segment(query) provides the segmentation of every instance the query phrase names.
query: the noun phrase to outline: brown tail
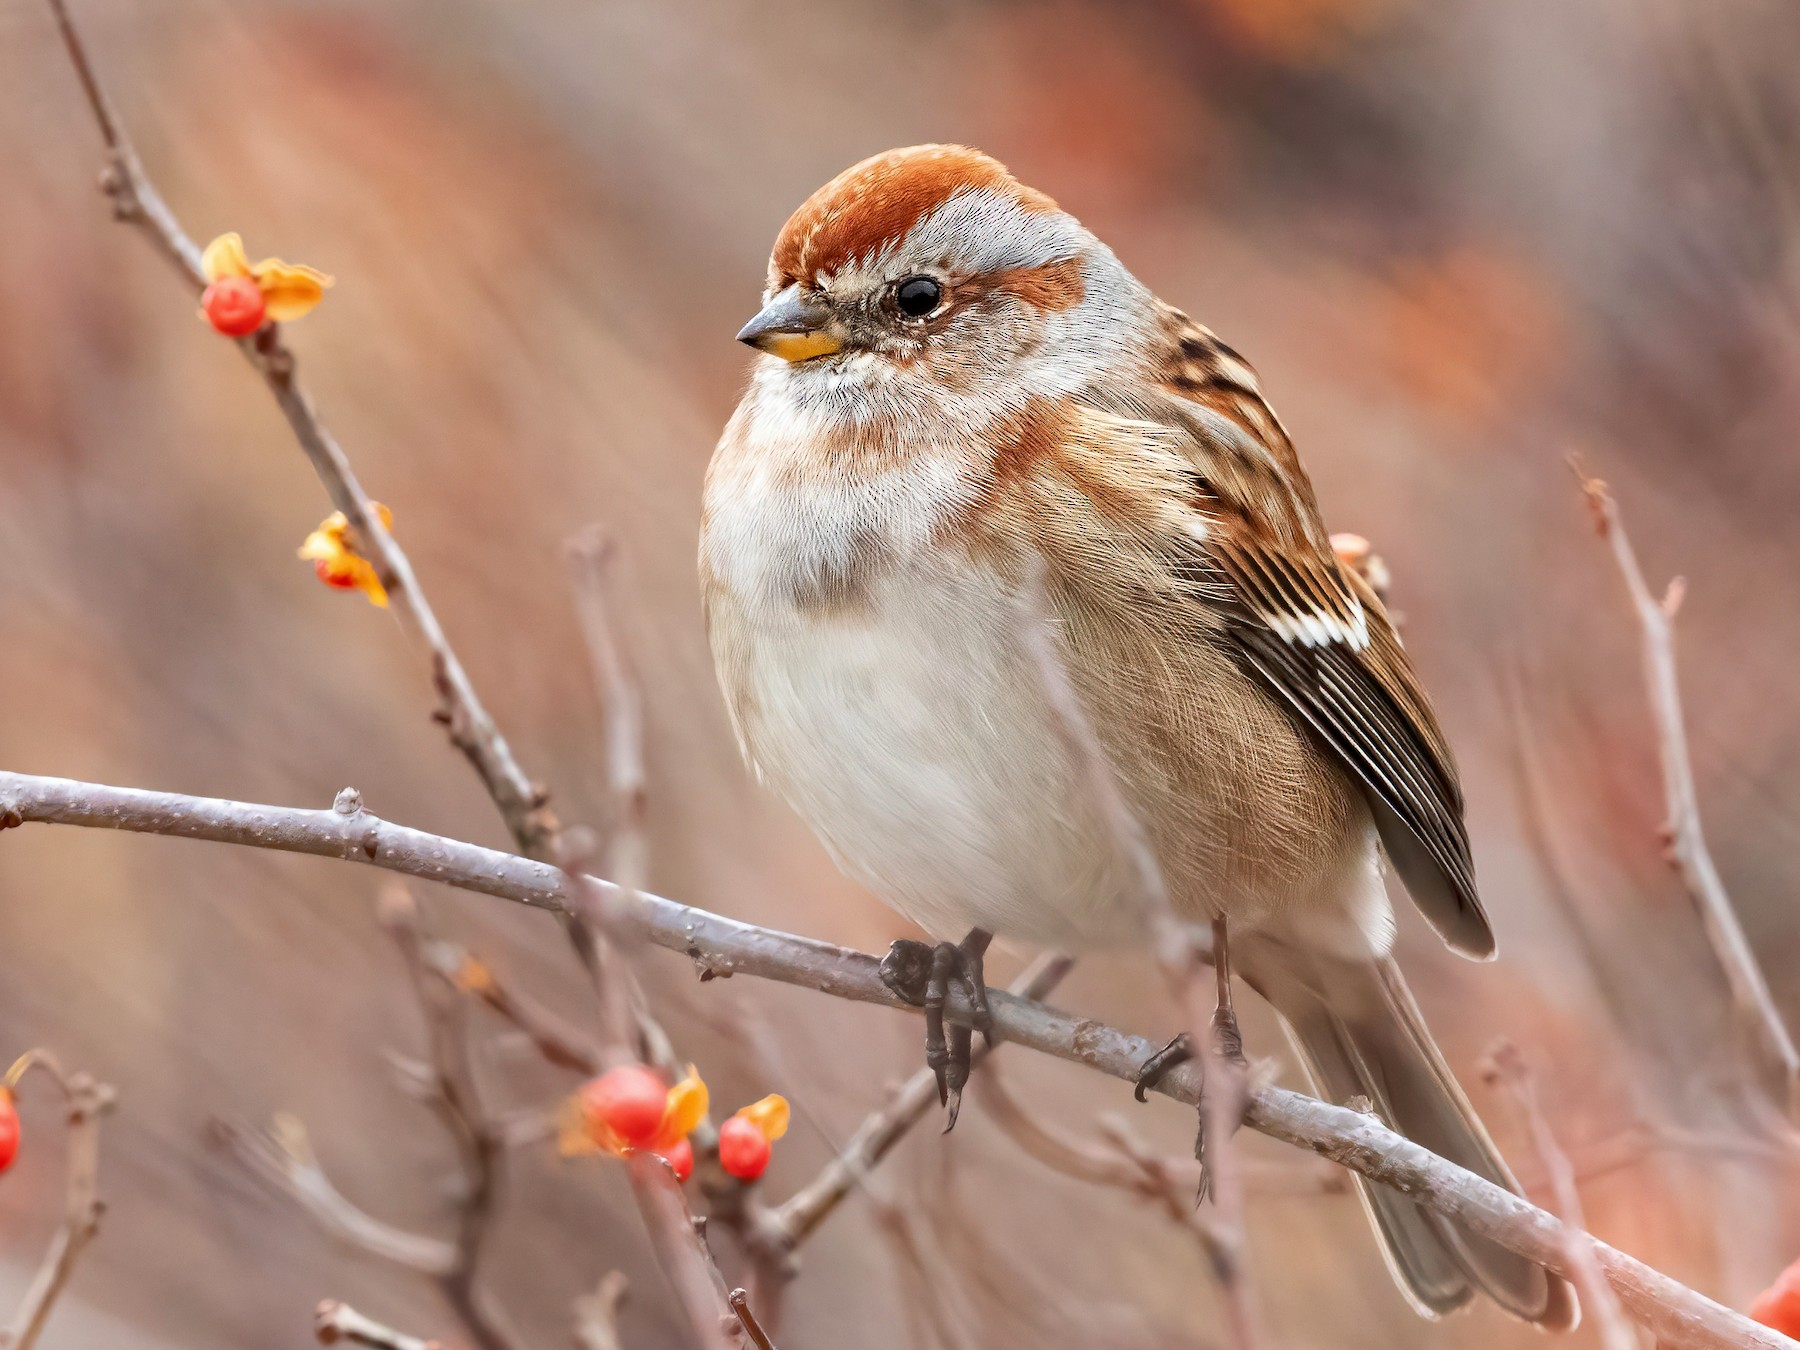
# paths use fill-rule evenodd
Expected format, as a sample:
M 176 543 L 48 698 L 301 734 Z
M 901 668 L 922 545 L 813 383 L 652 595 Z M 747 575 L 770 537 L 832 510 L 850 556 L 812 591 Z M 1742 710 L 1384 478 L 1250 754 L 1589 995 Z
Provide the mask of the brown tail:
M 1284 954 L 1258 952 L 1255 960 L 1241 962 L 1247 980 L 1282 1014 L 1294 1046 L 1320 1094 L 1338 1103 L 1362 1095 L 1390 1125 L 1416 1143 L 1515 1193 L 1520 1191 L 1436 1047 L 1394 962 L 1293 965 Z M 1462 1307 L 1478 1290 L 1521 1319 L 1557 1330 L 1573 1328 L 1580 1314 L 1573 1292 L 1563 1280 L 1491 1241 L 1472 1235 L 1396 1191 L 1356 1180 L 1396 1281 L 1423 1314 L 1434 1318 Z

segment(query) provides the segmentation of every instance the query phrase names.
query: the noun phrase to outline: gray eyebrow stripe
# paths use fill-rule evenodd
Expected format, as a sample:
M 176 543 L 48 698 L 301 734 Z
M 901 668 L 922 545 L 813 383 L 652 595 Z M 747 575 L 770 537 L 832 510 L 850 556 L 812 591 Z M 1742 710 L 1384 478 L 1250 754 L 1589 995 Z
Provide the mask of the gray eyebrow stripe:
M 953 267 L 981 274 L 1041 266 L 1074 257 L 1083 252 L 1087 232 L 1067 213 L 1029 210 L 1012 197 L 987 188 L 959 190 L 915 224 L 892 252 L 907 256 L 940 260 Z

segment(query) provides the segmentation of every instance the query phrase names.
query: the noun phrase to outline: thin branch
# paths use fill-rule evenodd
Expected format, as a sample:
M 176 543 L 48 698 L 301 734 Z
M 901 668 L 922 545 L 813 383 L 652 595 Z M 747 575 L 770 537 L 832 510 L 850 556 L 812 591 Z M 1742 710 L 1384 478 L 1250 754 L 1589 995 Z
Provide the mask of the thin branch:
M 601 869 L 629 893 L 648 885 L 649 854 L 647 826 L 648 778 L 645 766 L 642 694 L 614 622 L 616 549 L 597 527 L 573 538 L 566 546 L 576 606 L 606 721 L 607 781 L 610 798 L 606 840 L 600 851 Z M 650 1015 L 640 992 L 634 995 L 638 1047 L 644 1058 L 678 1078 L 685 1067 L 660 1025 Z M 701 1157 L 716 1154 L 716 1129 L 705 1115 L 693 1134 Z M 609 915 L 602 896 L 585 921 L 605 931 Z M 591 965 L 596 958 L 589 950 L 598 937 L 583 934 L 577 944 Z M 558 860 L 567 866 L 580 850 L 565 842 Z M 605 932 L 610 939 L 629 935 Z
M 1641 628 L 1644 672 L 1657 731 L 1666 802 L 1665 845 L 1669 861 L 1698 910 L 1705 931 L 1728 982 L 1737 1015 L 1782 1085 L 1790 1120 L 1800 1120 L 1800 1053 L 1785 1025 L 1712 858 L 1703 833 L 1680 696 L 1674 645 L 1674 619 L 1685 589 L 1681 578 L 1675 579 L 1661 598 L 1650 591 L 1607 485 L 1572 462 L 1598 533 L 1610 546 Z
M 523 852 L 540 856 L 557 825 L 541 789 L 527 778 L 481 700 L 420 585 L 408 557 L 379 519 L 339 443 L 319 416 L 296 376 L 296 359 L 276 324 L 267 324 L 251 336 L 238 340 L 239 349 L 262 377 L 336 507 L 354 527 L 358 548 L 369 561 L 430 654 L 433 682 L 442 703 L 436 717 L 482 779 Z M 176 267 L 196 292 L 206 286 L 199 245 L 187 234 L 146 172 L 100 82 L 64 0 L 48 0 L 62 38 L 100 128 L 108 158 L 102 184 L 120 221 L 138 227 Z
M 1158 1199 L 1165 1183 L 1181 1184 L 1166 1174 L 1173 1171 L 1197 1172 L 1197 1165 L 1185 1164 L 1173 1169 L 1161 1160 L 1155 1168 L 1142 1166 L 1116 1146 L 1083 1140 L 1065 1132 L 1024 1108 L 1006 1085 L 1004 1076 L 995 1065 L 983 1078 L 983 1092 L 995 1122 L 1025 1154 L 1047 1168 L 1087 1184 L 1129 1191 L 1144 1198 Z M 1180 1205 L 1185 1210 L 1193 1209 L 1191 1187 Z
M 524 855 L 555 860 L 569 851 L 544 789 L 527 777 L 483 703 L 437 618 L 404 550 L 381 522 L 340 444 L 322 421 L 296 377 L 296 358 L 283 342 L 279 325 L 269 324 L 237 344 L 266 383 L 333 502 L 354 528 L 358 545 L 428 651 L 439 705 L 433 716 L 476 771 Z M 48 0 L 99 127 L 109 155 L 104 184 L 120 220 L 140 227 L 178 266 L 196 290 L 206 285 L 199 247 L 183 229 L 148 176 L 99 81 L 64 0 Z M 681 1066 L 660 1026 L 640 1007 L 639 1032 L 654 1061 L 677 1072 Z M 569 920 L 569 934 L 586 967 L 593 973 L 592 941 L 578 914 Z M 614 736 L 613 754 L 629 765 L 635 740 Z M 642 777 L 640 768 L 631 797 L 634 821 L 641 825 Z M 635 725 L 637 698 L 628 689 L 620 698 L 628 725 Z
M 209 840 L 341 859 L 391 870 L 553 911 L 569 904 L 570 877 L 546 864 L 386 822 L 361 809 L 349 815 L 169 794 L 0 771 L 0 828 L 31 823 L 75 825 Z M 1407 1140 L 1370 1116 L 1267 1084 L 1248 1095 L 1244 1123 L 1257 1131 L 1343 1165 L 1566 1277 L 1569 1273 L 1566 1225 L 1545 1211 Z M 621 925 L 652 945 L 683 953 L 705 970 L 770 979 L 854 1001 L 907 1009 L 879 978 L 877 957 L 824 942 L 751 925 L 643 892 L 620 912 Z M 1596 1257 L 1630 1315 L 1672 1345 L 1704 1350 L 1793 1350 L 1796 1344 L 1607 1245 L 1596 1243 Z M 1141 1037 L 996 990 L 990 996 L 996 1028 L 1006 1041 L 1131 1082 L 1155 1046 Z M 1157 1092 L 1188 1104 L 1198 1103 L 1200 1080 L 1192 1066 L 1180 1066 L 1158 1083 Z M 960 993 L 951 993 L 945 1015 L 962 1026 L 973 1025 L 972 1013 Z M 606 881 L 586 877 L 585 884 L 618 894 Z
M 520 1032 L 546 1063 L 588 1076 L 598 1075 L 603 1068 L 598 1047 L 542 1004 L 520 992 L 497 974 L 491 965 L 449 940 L 435 939 L 422 944 L 420 959 L 464 993 L 476 998 Z
M 434 1110 L 452 1136 L 463 1166 L 454 1240 L 447 1243 L 400 1230 L 372 1218 L 337 1191 L 319 1166 L 302 1123 L 290 1116 L 278 1117 L 271 1131 L 259 1131 L 221 1124 L 219 1135 L 248 1166 L 300 1201 L 321 1226 L 375 1254 L 433 1277 L 482 1350 L 515 1350 L 519 1338 L 478 1285 L 478 1271 L 497 1204 L 504 1156 L 510 1144 L 505 1122 L 490 1117 L 475 1078 L 466 998 L 454 980 L 426 959 L 433 940 L 425 933 L 419 907 L 401 883 L 386 886 L 379 904 L 380 921 L 401 952 L 424 1017 L 431 1061 L 417 1072 L 420 1099 Z
M 315 1310 L 314 1335 L 321 1344 L 347 1343 L 377 1350 L 443 1350 L 442 1342 L 435 1339 L 424 1339 L 400 1332 L 373 1320 L 340 1301 L 324 1300 Z
M 1219 1237 L 1216 1226 L 1194 1202 L 1193 1178 L 1183 1179 L 1192 1169 L 1152 1155 L 1119 1125 L 1110 1133 L 1105 1145 L 1082 1140 L 1067 1134 L 1024 1109 L 1005 1086 L 1004 1076 L 991 1067 L 978 1087 L 993 1119 L 1024 1153 L 1047 1168 L 1088 1184 L 1124 1190 L 1157 1206 L 1173 1222 L 1196 1238 L 1214 1265 L 1229 1257 L 1218 1251 Z
M 1485 1064 L 1487 1081 L 1501 1087 L 1510 1098 L 1548 1178 L 1556 1209 L 1566 1223 L 1565 1239 L 1573 1281 L 1584 1305 L 1598 1324 L 1603 1350 L 1637 1350 L 1638 1341 L 1611 1288 L 1606 1284 L 1595 1251 L 1595 1240 L 1585 1232 L 1585 1220 L 1573 1166 L 1559 1145 L 1542 1111 L 1534 1079 L 1518 1047 L 1503 1041 L 1489 1051 Z
M 940 1254 L 928 1251 L 906 1209 L 883 1200 L 872 1200 L 871 1207 L 878 1230 L 889 1245 L 906 1291 L 902 1301 L 911 1321 L 914 1343 L 934 1346 L 944 1350 L 984 1350 L 975 1340 L 969 1316 L 954 1282 L 959 1271 L 944 1269 Z
M 605 869 L 630 896 L 648 885 L 649 871 L 647 819 L 648 779 L 644 760 L 642 694 L 617 626 L 617 547 L 597 526 L 568 541 L 567 553 L 575 602 L 606 720 L 607 773 L 610 802 Z M 781 1290 L 792 1266 L 785 1255 L 773 1256 L 764 1235 L 768 1212 L 757 1188 L 727 1174 L 719 1161 L 719 1134 L 710 1114 L 702 1114 L 689 1137 L 694 1148 L 698 1190 L 706 1199 L 710 1222 L 731 1230 L 751 1262 L 754 1283 L 763 1294 L 771 1318 L 779 1314 Z M 679 1076 L 682 1067 L 664 1033 L 647 1015 L 640 996 L 638 1021 L 644 1055 Z M 607 915 L 603 905 L 594 906 L 601 919 Z M 608 937 L 630 936 L 608 930 Z
M 918 1123 L 936 1113 L 938 1106 L 935 1072 L 926 1067 L 892 1090 L 885 1100 L 865 1118 L 839 1152 L 785 1202 L 772 1208 L 758 1201 L 753 1188 L 741 1187 L 735 1208 L 727 1196 L 712 1196 L 751 1261 L 756 1295 L 771 1326 L 785 1287 L 798 1273 L 797 1251 Z M 1039 1001 L 1059 984 L 1073 964 L 1072 958 L 1047 952 L 1028 965 L 1009 988 L 1018 997 Z M 973 1047 L 971 1067 L 980 1065 L 998 1046 L 984 1039 Z
M 669 1165 L 653 1153 L 638 1153 L 624 1161 L 630 1187 L 661 1267 L 673 1287 L 688 1322 L 692 1343 L 701 1350 L 737 1350 L 738 1338 L 725 1332 L 730 1314 L 725 1303 L 726 1287 L 703 1241 L 697 1236 L 686 1196 Z M 563 891 L 563 908 L 582 917 L 581 929 L 587 936 L 601 1012 L 600 1061 L 607 1066 L 637 1061 L 633 1035 L 643 1024 L 641 995 L 633 974 L 602 935 L 598 916 L 607 915 L 606 931 L 618 931 L 639 942 L 644 936 L 620 921 L 624 914 L 645 904 L 647 892 L 622 890 L 580 871 L 573 856 L 563 856 L 553 873 Z
M 704 1238 L 705 1220 L 696 1220 L 687 1207 L 685 1196 L 669 1165 L 654 1153 L 638 1152 L 623 1160 L 661 1268 L 676 1288 L 677 1300 L 687 1314 L 691 1343 L 699 1350 L 741 1350 L 742 1342 L 737 1323 L 729 1308 L 725 1283 Z
M 607 721 L 607 780 L 612 801 L 605 872 L 627 888 L 648 885 L 648 852 L 646 822 L 648 780 L 644 761 L 642 695 L 613 620 L 618 608 L 614 579 L 617 563 L 617 546 L 596 526 L 571 539 L 566 547 L 577 611 Z
M 757 1319 L 751 1307 L 748 1292 L 742 1288 L 734 1288 L 728 1295 L 729 1304 L 735 1312 L 744 1331 L 757 1350 L 776 1350 L 772 1340 Z
M 36 1048 L 19 1057 L 4 1076 L 3 1087 L 9 1094 L 33 1069 L 56 1082 L 66 1102 L 67 1176 L 64 1215 L 18 1308 L 0 1334 L 0 1346 L 7 1350 L 30 1350 L 40 1334 L 55 1303 L 69 1281 L 78 1258 L 97 1234 L 104 1207 L 98 1193 L 98 1167 L 101 1120 L 116 1104 L 115 1090 L 84 1071 L 66 1072 L 52 1053 Z
M 938 1109 L 935 1072 L 927 1067 L 893 1090 L 887 1099 L 861 1123 L 837 1155 L 806 1185 L 773 1211 L 771 1229 L 787 1252 L 793 1252 L 860 1185 L 871 1170 L 884 1159 L 912 1127 Z M 1071 958 L 1048 953 L 1029 965 L 1009 988 L 1019 998 L 1039 1002 L 1057 986 L 1073 964 Z M 979 1065 L 997 1046 L 983 1042 L 974 1047 L 971 1064 Z
M 314 1222 L 345 1242 L 376 1256 L 435 1279 L 446 1279 L 456 1267 L 458 1252 L 452 1243 L 403 1230 L 367 1214 L 337 1190 L 319 1164 L 301 1121 L 282 1113 L 267 1130 L 222 1120 L 213 1122 L 212 1135 L 256 1175 L 296 1201 Z
M 463 1184 L 458 1197 L 453 1267 L 440 1279 L 445 1295 L 483 1350 L 514 1350 L 520 1340 L 478 1285 L 479 1268 L 498 1203 L 507 1144 L 504 1128 L 490 1114 L 477 1081 L 467 999 L 453 981 L 431 967 L 423 954 L 429 939 L 418 904 L 400 882 L 385 888 L 379 904 L 381 922 L 402 953 L 425 1020 L 430 1050 L 434 1106 L 455 1141 L 462 1162 Z
M 620 1309 L 628 1290 L 628 1281 L 621 1271 L 613 1270 L 603 1277 L 594 1291 L 577 1299 L 574 1306 L 575 1320 L 575 1341 L 580 1350 L 623 1350 L 618 1324 Z

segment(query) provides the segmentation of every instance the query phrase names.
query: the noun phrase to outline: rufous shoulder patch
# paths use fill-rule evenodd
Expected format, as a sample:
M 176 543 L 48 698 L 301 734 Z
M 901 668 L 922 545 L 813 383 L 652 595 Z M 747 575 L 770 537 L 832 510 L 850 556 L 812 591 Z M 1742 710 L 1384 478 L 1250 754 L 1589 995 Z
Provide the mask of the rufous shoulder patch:
M 791 216 L 777 238 L 770 265 L 777 285 L 810 280 L 903 238 L 918 222 L 960 190 L 990 189 L 1010 195 L 1030 211 L 1055 212 L 1058 208 L 1050 198 L 1017 182 L 1002 164 L 980 151 L 957 145 L 922 145 L 888 151 L 848 168 L 811 195 Z

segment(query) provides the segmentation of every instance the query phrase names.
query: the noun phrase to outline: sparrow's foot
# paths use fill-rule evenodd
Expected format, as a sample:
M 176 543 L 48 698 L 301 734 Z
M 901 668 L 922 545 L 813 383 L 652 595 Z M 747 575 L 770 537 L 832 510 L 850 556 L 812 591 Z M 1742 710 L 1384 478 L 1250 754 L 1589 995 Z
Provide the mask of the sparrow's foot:
M 960 1110 L 961 1094 L 970 1074 L 972 1030 L 959 1024 L 946 1025 L 944 1010 L 952 983 L 960 988 L 971 1008 L 976 1027 L 992 1043 L 992 1018 L 984 982 L 983 959 L 992 934 L 975 928 L 959 943 L 930 944 L 904 939 L 895 942 L 879 966 L 882 981 L 900 999 L 925 1009 L 927 1063 L 936 1077 L 941 1102 L 947 1109 L 946 1132 L 954 1126 Z
M 1134 1096 L 1139 1103 L 1147 1100 L 1147 1092 L 1155 1087 L 1168 1072 L 1196 1057 L 1192 1039 L 1187 1033 L 1181 1033 L 1143 1062 L 1136 1075 Z M 1215 1010 L 1212 1029 L 1215 1047 L 1220 1057 L 1240 1066 L 1248 1064 L 1242 1049 L 1242 1037 L 1233 1012 L 1228 1009 Z
M 1195 1053 L 1191 1037 L 1185 1032 L 1174 1037 L 1161 1049 L 1144 1061 L 1138 1070 L 1134 1092 L 1135 1099 L 1141 1103 L 1147 1101 L 1147 1092 L 1156 1086 L 1167 1073 L 1177 1066 L 1194 1058 Z
M 1183 1032 L 1144 1062 L 1138 1072 L 1135 1096 L 1139 1102 L 1146 1101 L 1146 1092 L 1153 1087 L 1173 1068 L 1196 1057 L 1192 1037 Z M 1215 1051 L 1228 1072 L 1235 1074 L 1244 1072 L 1249 1066 L 1242 1049 L 1242 1037 L 1233 1010 L 1228 1007 L 1215 1009 L 1211 1030 Z M 1210 1190 L 1210 1171 L 1207 1157 L 1206 1106 L 1203 1100 L 1198 1109 L 1198 1123 L 1194 1156 L 1203 1165 L 1197 1203 L 1206 1200 Z M 1203 1092 L 1214 1089 L 1214 1085 L 1209 1082 L 1203 1085 Z

